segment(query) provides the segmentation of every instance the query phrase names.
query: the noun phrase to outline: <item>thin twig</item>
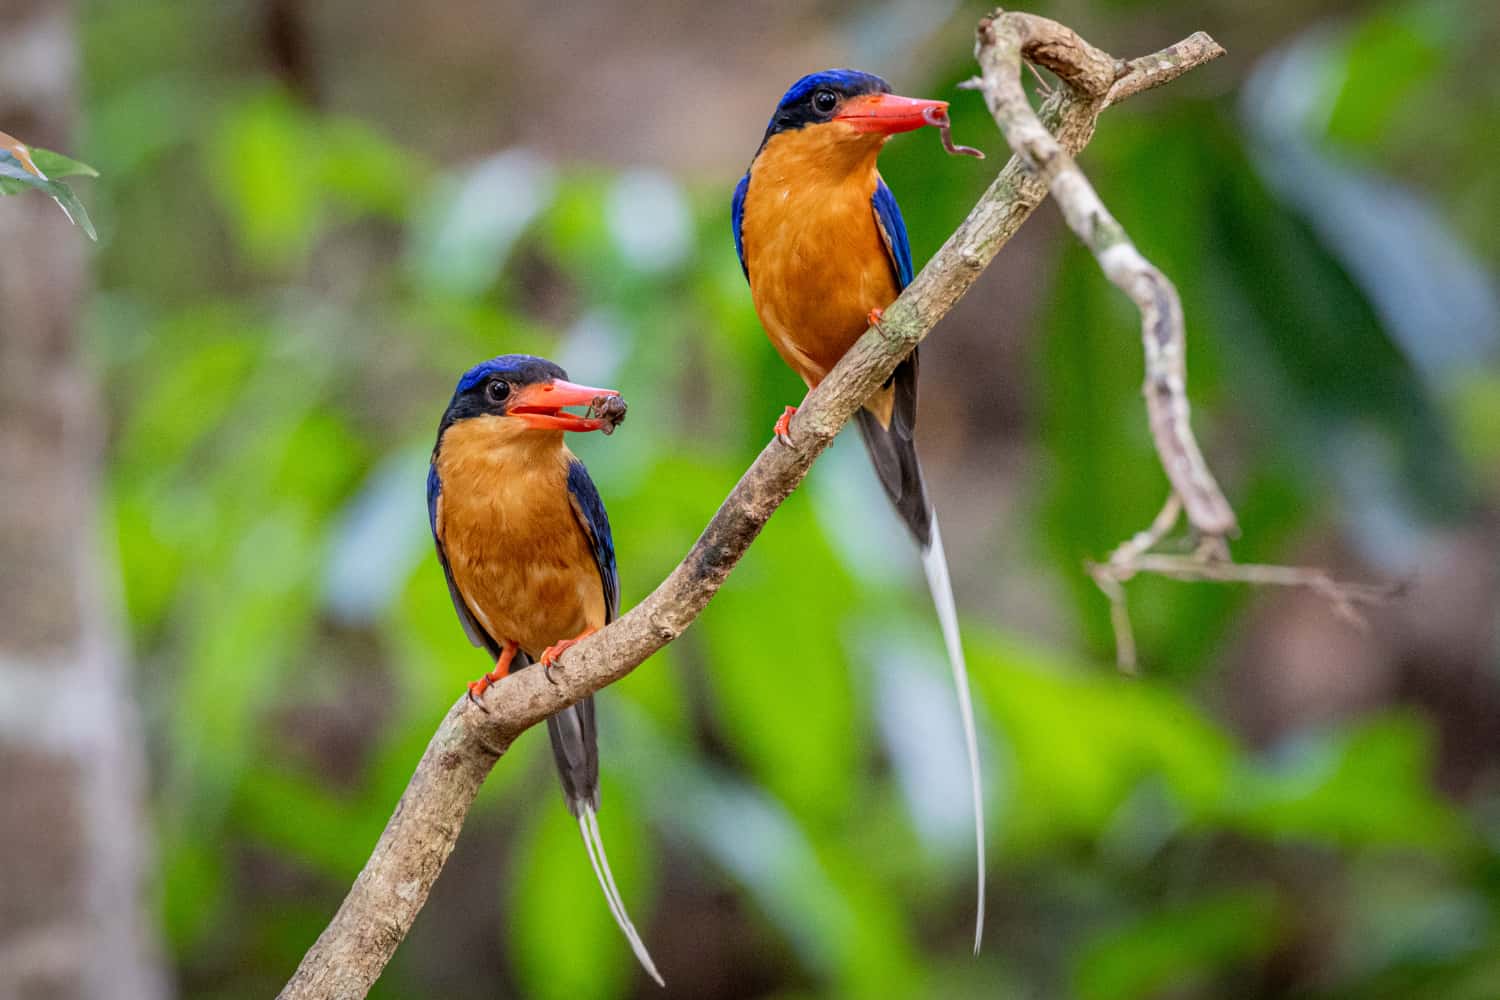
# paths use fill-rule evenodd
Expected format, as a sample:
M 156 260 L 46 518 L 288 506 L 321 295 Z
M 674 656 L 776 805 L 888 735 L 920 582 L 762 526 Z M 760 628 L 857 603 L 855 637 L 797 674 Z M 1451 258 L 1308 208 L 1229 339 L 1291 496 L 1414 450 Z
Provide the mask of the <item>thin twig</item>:
M 1369 628 L 1361 608 L 1385 604 L 1400 596 L 1407 586 L 1404 582 L 1371 584 L 1337 579 L 1321 568 L 1237 563 L 1221 559 L 1204 550 L 1185 555 L 1153 553 L 1132 546 L 1149 532 L 1145 532 L 1118 548 L 1107 562 L 1090 564 L 1087 571 L 1110 602 L 1111 620 L 1116 642 L 1117 664 L 1121 671 L 1133 675 L 1137 670 L 1136 648 L 1126 601 L 1125 582 L 1144 572 L 1181 581 L 1230 583 L 1309 589 L 1328 601 L 1336 614 L 1357 629 Z
M 791 448 L 772 442 L 744 474 L 683 561 L 651 595 L 617 621 L 571 648 L 560 663 L 553 686 L 536 670 L 519 671 L 493 686 L 483 698 L 488 715 L 459 698 L 436 732 L 372 854 L 343 903 L 280 995 L 285 1000 L 364 997 L 409 929 L 451 851 L 468 809 L 487 773 L 520 732 L 626 675 L 653 653 L 676 638 L 695 620 L 780 503 L 791 493 L 842 426 L 964 294 L 1048 192 L 1045 183 L 1013 156 L 962 224 L 872 329 L 867 331 L 803 403 L 790 426 Z M 1103 105 L 1101 88 L 1130 79 L 1116 79 L 1124 66 L 1109 58 L 1102 76 L 1097 52 L 1074 36 L 1039 60 L 1067 83 L 1044 102 L 1040 115 L 1066 151 L 1077 153 L 1088 141 Z M 1215 46 L 1190 46 L 1191 38 L 1154 58 L 1172 58 L 1185 69 L 1211 60 L 1222 52 Z M 1095 89 L 1083 94 L 1079 81 Z
M 1049 96 L 1053 93 L 1053 88 L 1042 75 L 1040 71 L 1035 64 L 1028 61 L 1024 64 L 1034 80 L 1038 93 L 1045 97 Z M 978 84 L 972 89 L 979 89 Z M 977 84 L 983 81 L 976 81 Z
M 1189 38 L 1158 53 L 1128 61 L 1127 70 L 1110 88 L 1105 97 L 1105 106 L 1111 106 L 1144 90 L 1153 88 L 1173 80 L 1206 61 L 1204 57 L 1213 58 L 1223 53 L 1223 49 L 1207 33 L 1199 32 Z
M 1158 544 L 1173 528 L 1181 515 L 1181 502 L 1176 493 L 1172 492 L 1149 528 L 1137 534 L 1117 547 L 1106 564 L 1090 564 L 1087 568 L 1096 584 L 1110 601 L 1111 623 L 1115 638 L 1117 665 L 1122 672 L 1133 675 L 1137 672 L 1137 652 L 1129 615 L 1124 580 L 1129 578 L 1121 575 L 1120 568 L 1132 565 L 1136 560 Z
M 1132 562 L 1159 544 L 1175 526 L 1181 514 L 1182 509 L 1181 500 L 1174 491 L 1168 497 L 1163 507 L 1147 530 L 1139 533 L 1120 545 L 1111 556 L 1109 561 L 1112 566 L 1124 565 Z
M 1123 673 L 1134 677 L 1138 671 L 1138 656 L 1127 601 L 1127 593 L 1121 581 L 1108 571 L 1108 567 L 1102 564 L 1089 564 L 1088 569 L 1096 584 L 1110 602 L 1111 624 L 1115 640 L 1117 667 Z

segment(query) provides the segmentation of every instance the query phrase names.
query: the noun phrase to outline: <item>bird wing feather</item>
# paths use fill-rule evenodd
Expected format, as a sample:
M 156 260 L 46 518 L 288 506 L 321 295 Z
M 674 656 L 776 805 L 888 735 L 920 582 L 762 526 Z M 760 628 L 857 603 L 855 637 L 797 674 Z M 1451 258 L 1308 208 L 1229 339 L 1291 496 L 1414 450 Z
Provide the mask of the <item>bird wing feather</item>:
M 748 170 L 736 186 L 732 201 L 732 224 L 735 247 L 744 273 L 748 281 L 749 274 L 743 246 L 742 229 L 745 202 L 750 180 L 750 175 Z
M 582 462 L 575 459 L 569 465 L 567 483 L 574 514 L 588 539 L 598 568 L 606 606 L 606 622 L 612 622 L 618 615 L 620 591 L 615 552 L 609 520 L 600 494 Z
M 882 179 L 877 179 L 877 185 L 872 198 L 872 204 L 877 224 L 891 261 L 899 289 L 904 289 L 915 276 L 908 235 L 899 207 L 892 192 Z
M 444 548 L 441 527 L 441 480 L 434 460 L 429 470 L 427 485 L 427 496 L 430 525 L 438 558 L 443 570 L 454 607 L 465 633 L 474 646 L 486 648 L 497 659 L 501 651 L 499 642 L 486 632 L 469 606 L 457 584 Z

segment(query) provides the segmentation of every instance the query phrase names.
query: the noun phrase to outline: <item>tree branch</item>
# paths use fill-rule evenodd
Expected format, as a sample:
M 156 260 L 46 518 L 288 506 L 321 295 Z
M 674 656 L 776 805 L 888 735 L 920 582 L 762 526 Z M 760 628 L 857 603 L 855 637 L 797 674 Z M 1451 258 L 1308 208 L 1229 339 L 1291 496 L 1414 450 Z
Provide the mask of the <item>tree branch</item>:
M 1131 297 L 1141 314 L 1147 373 L 1143 389 L 1154 446 L 1174 491 L 1150 528 L 1117 547 L 1106 563 L 1089 565 L 1089 572 L 1110 602 L 1118 665 L 1127 674 L 1136 671 L 1136 651 L 1123 584 L 1138 573 L 1153 573 L 1177 579 L 1310 588 L 1328 599 L 1342 618 L 1363 625 L 1358 605 L 1388 601 L 1401 587 L 1338 582 L 1321 569 L 1234 564 L 1230 559 L 1228 539 L 1239 532 L 1233 511 L 1213 477 L 1191 430 L 1186 392 L 1186 343 L 1181 302 L 1173 283 L 1137 251 L 1119 222 L 1109 213 L 1063 143 L 1049 134 L 1025 97 L 1020 75 L 1023 59 L 1044 66 L 1075 89 L 1106 106 L 1181 75 L 1207 53 L 1223 51 L 1203 32 L 1160 53 L 1121 64 L 1083 41 L 1069 28 L 1033 15 L 999 12 L 981 22 L 976 53 L 983 74 L 977 86 L 1009 143 L 1039 177 L 1044 178 L 1070 229 L 1090 249 L 1107 278 Z M 1198 546 L 1191 556 L 1151 554 L 1184 514 Z
M 1069 227 L 1093 253 L 1105 275 L 1134 301 L 1141 313 L 1147 372 L 1145 393 L 1152 432 L 1161 462 L 1194 529 L 1204 536 L 1222 538 L 1236 531 L 1235 515 L 1210 472 L 1191 431 L 1186 393 L 1184 322 L 1179 297 L 1173 284 L 1137 251 L 1120 224 L 1110 214 L 1068 151 L 1046 130 L 1027 100 L 1020 77 L 1023 56 L 1040 64 L 1102 104 L 1130 69 L 1083 42 L 1069 28 L 1032 15 L 1001 13 L 980 23 L 977 54 L 982 70 L 981 89 L 991 112 L 1012 147 L 1047 184 Z M 1167 72 L 1156 68 L 1172 60 L 1147 57 L 1141 69 L 1165 77 Z
M 1177 493 L 1173 493 L 1148 529 L 1119 545 L 1105 563 L 1090 563 L 1087 568 L 1099 588 L 1111 602 L 1111 620 L 1116 642 L 1117 664 L 1124 673 L 1136 673 L 1137 655 L 1123 583 L 1143 572 L 1183 581 L 1235 583 L 1310 589 L 1327 600 L 1339 616 L 1360 629 L 1368 626 L 1360 608 L 1390 602 L 1405 590 L 1404 582 L 1372 584 L 1336 580 L 1325 571 L 1316 568 L 1234 563 L 1215 539 L 1204 539 L 1192 554 L 1163 554 L 1150 551 L 1170 534 L 1183 512 Z
M 483 699 L 488 715 L 459 698 L 435 734 L 371 856 L 339 910 L 280 995 L 285 1000 L 364 997 L 413 923 L 454 844 L 466 814 L 488 771 L 522 731 L 622 677 L 685 630 L 696 619 L 771 516 L 850 417 L 953 306 L 1047 194 L 1047 180 L 1027 164 L 1039 161 L 1031 154 L 1010 159 L 967 218 L 873 328 L 865 333 L 821 384 L 809 394 L 791 424 L 791 447 L 771 441 L 741 478 L 686 557 L 655 591 L 619 620 L 567 651 L 551 685 L 537 669 L 518 672 L 493 686 Z M 1067 163 L 1090 139 L 1103 108 L 1215 58 L 1224 51 L 1202 33 L 1134 63 L 1119 63 L 1052 22 L 1026 18 L 1062 30 L 1040 33 L 1026 52 L 1066 82 L 1043 103 L 1040 114 Z M 980 63 L 993 63 L 985 27 L 1019 16 L 1007 14 L 981 24 Z M 1122 273 L 1136 283 L 1134 260 L 1122 260 Z M 1056 169 L 1046 177 L 1058 184 Z

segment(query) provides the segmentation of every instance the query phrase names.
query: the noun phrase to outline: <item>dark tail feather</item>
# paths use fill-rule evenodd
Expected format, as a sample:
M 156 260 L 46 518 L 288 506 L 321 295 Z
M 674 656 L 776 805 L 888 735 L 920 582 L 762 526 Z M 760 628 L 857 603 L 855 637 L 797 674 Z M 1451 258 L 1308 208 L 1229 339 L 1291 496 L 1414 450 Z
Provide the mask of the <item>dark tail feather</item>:
M 599 767 L 594 705 L 591 696 L 547 719 L 547 727 L 568 810 L 577 818 L 585 807 L 599 809 Z
M 948 567 L 935 513 L 929 503 L 914 443 L 918 363 L 915 349 L 893 374 L 885 390 L 892 394 L 889 427 L 870 409 L 862 409 L 856 414 L 858 425 L 880 481 L 895 508 L 920 546 L 923 566 L 942 631 L 958 699 L 971 777 L 971 791 L 975 820 L 977 868 L 977 904 L 974 950 L 977 955 L 982 942 L 986 877 L 983 796 L 977 738 L 967 672 Z
M 918 367 L 917 352 L 913 351 L 896 369 L 883 392 L 891 392 L 891 412 L 889 426 L 883 425 L 880 417 L 869 409 L 862 409 L 855 414 L 858 426 L 881 483 L 898 514 L 924 550 L 930 543 L 931 510 L 915 448 L 914 437 Z
M 640 936 L 629 917 L 610 868 L 596 816 L 600 801 L 598 752 L 593 699 L 587 698 L 547 719 L 548 730 L 568 809 L 577 818 L 583 842 L 610 911 L 642 966 L 660 986 L 665 984 Z

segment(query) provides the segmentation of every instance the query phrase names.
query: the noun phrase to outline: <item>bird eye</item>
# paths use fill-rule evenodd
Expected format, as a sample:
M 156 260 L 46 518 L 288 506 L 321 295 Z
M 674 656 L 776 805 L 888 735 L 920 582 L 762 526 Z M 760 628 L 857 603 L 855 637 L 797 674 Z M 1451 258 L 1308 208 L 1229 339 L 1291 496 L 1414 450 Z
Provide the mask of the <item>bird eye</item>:
M 812 103 L 815 110 L 823 115 L 832 112 L 838 103 L 838 97 L 832 90 L 822 89 L 813 93 Z
M 489 400 L 496 403 L 504 402 L 511 393 L 511 387 L 509 383 L 500 379 L 495 379 L 488 382 L 486 386 L 486 394 Z

